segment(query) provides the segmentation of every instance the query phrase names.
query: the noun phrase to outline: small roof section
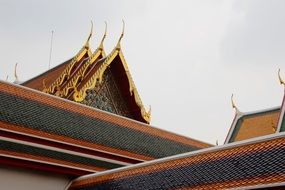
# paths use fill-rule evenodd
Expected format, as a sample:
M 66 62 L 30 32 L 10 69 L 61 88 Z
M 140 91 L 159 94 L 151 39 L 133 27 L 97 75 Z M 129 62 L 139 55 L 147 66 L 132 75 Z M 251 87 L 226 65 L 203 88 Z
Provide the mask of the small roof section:
M 234 142 L 248 139 L 252 138 L 276 133 L 278 121 L 280 113 L 280 107 L 275 107 L 269 109 L 252 112 L 242 113 L 244 112 L 236 112 L 235 116 L 228 134 L 225 141 L 226 144 Z
M 233 94 L 232 97 L 232 106 L 235 110 L 235 116 L 228 134 L 226 138 L 225 143 L 230 143 L 247 139 L 266 135 L 280 132 L 285 131 L 285 120 L 284 116 L 285 110 L 285 92 L 283 98 L 281 108 L 280 106 L 268 109 L 251 112 L 244 113 L 239 111 L 235 104 L 233 100 Z M 285 83 L 280 74 L 280 68 L 278 71 L 278 76 L 280 84 L 285 86 Z

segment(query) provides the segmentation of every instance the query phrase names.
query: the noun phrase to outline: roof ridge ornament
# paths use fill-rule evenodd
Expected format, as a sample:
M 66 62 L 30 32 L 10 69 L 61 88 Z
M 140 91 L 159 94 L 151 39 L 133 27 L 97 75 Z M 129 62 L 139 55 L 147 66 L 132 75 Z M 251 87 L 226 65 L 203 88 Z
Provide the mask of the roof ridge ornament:
M 123 26 L 121 34 L 117 44 L 117 49 L 120 49 L 120 43 L 124 35 L 125 25 L 125 23 L 123 19 L 122 20 Z
M 9 75 L 8 76 L 7 74 L 5 82 L 6 81 L 8 81 Z
M 104 24 L 105 22 L 105 30 L 104 34 L 100 43 L 100 47 L 99 45 L 100 49 L 103 49 L 103 43 L 106 37 L 107 33 L 107 23 L 105 20 Z
M 87 48 L 89 46 L 89 42 L 93 34 L 93 22 L 91 19 L 91 28 L 90 33 L 87 39 L 86 44 Z
M 280 71 L 280 67 L 278 70 L 278 76 L 280 84 L 284 86 L 285 89 L 285 83 L 283 79 L 281 78 Z
M 231 100 L 232 108 L 234 108 L 236 112 L 237 115 L 241 115 L 241 113 L 237 107 L 233 99 L 233 93 L 231 96 Z
M 19 83 L 19 79 L 17 73 L 17 69 L 18 63 L 16 63 L 14 69 L 14 75 L 15 79 L 14 83 L 17 84 Z

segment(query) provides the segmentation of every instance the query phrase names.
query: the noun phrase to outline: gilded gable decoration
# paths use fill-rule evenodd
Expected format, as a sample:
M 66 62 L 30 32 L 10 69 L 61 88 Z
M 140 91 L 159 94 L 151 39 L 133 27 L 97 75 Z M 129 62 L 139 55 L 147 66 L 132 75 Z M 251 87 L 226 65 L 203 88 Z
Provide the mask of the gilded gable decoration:
M 45 79 L 42 79 L 43 92 L 55 95 L 56 96 L 74 101 L 109 112 L 147 123 L 150 123 L 151 108 L 148 112 L 145 109 L 142 102 L 130 73 L 121 49 L 121 41 L 124 35 L 125 26 L 125 22 L 122 21 L 123 25 L 121 34 L 115 47 L 110 54 L 106 56 L 103 44 L 107 34 L 107 24 L 105 21 L 105 29 L 104 34 L 97 49 L 92 54 L 89 46 L 89 42 L 93 32 L 93 24 L 91 21 L 91 30 L 86 42 L 82 49 L 77 54 L 66 66 L 58 77 L 48 86 Z
M 150 121 L 150 111 L 146 112 L 140 97 L 137 90 L 130 73 L 126 62 L 122 52 L 121 49 L 120 43 L 124 35 L 124 32 L 125 24 L 123 20 L 123 27 L 122 32 L 116 46 L 110 54 L 106 57 L 100 60 L 96 63 L 97 68 L 98 68 L 90 79 L 81 87 L 76 89 L 75 93 L 73 95 L 73 99 L 77 102 L 81 102 L 85 99 L 87 95 L 87 91 L 95 88 L 97 83 L 101 84 L 103 80 L 103 76 L 106 70 L 116 58 L 119 58 L 120 62 L 121 62 L 124 69 L 125 74 L 126 74 L 129 86 L 129 92 L 130 94 L 134 99 L 138 107 L 140 108 L 141 116 L 148 124 Z

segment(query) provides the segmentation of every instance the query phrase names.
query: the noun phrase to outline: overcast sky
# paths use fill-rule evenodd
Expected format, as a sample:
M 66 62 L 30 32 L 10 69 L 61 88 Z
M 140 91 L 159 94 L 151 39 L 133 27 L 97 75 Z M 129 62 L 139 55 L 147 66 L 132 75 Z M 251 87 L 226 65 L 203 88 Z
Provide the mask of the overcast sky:
M 51 31 L 55 30 L 51 66 L 55 66 L 74 56 L 82 47 L 90 31 L 90 20 L 94 21 L 94 35 L 91 41 L 92 50 L 96 49 L 104 31 L 104 20 L 108 23 L 107 37 L 105 41 L 105 51 L 109 54 L 114 47 L 120 35 L 122 27 L 121 19 L 126 20 L 125 35 L 122 41 L 122 49 L 141 97 L 146 107 L 152 105 L 152 125 L 164 129 L 214 144 L 217 139 L 222 145 L 234 116 L 234 111 L 231 107 L 230 96 L 234 93 L 236 103 L 240 110 L 245 112 L 280 106 L 283 95 L 283 88 L 278 84 L 277 72 L 279 67 L 285 79 L 285 1 L 279 0 L 253 0 L 249 1 L 211 0 L 168 0 L 143 0 L 139 1 L 129 0 L 120 1 L 74 0 L 28 0 L 24 1 L 8 0 L 0 0 L 0 79 L 5 80 L 9 74 L 9 81 L 13 81 L 13 67 L 18 62 L 18 75 L 22 82 L 47 70 L 48 66 Z

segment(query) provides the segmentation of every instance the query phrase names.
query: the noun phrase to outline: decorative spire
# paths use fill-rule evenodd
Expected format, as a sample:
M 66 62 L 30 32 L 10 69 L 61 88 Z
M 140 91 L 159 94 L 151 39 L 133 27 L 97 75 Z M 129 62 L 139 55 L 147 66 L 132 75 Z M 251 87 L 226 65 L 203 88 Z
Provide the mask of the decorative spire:
M 18 63 L 16 63 L 14 69 L 14 75 L 15 79 L 14 83 L 17 83 L 15 84 L 19 83 L 19 79 L 17 73 L 17 67 Z
M 122 32 L 118 41 L 117 45 L 117 49 L 121 48 L 120 47 L 120 43 L 124 35 L 125 25 L 124 19 L 123 21 L 122 19 L 123 27 Z
M 237 107 L 233 99 L 233 93 L 231 96 L 231 100 L 232 108 L 234 108 L 236 112 L 236 114 L 240 114 L 241 113 Z
M 92 38 L 93 30 L 93 22 L 91 19 L 91 29 L 90 33 L 86 42 L 86 46 L 88 46 L 91 36 Z
M 280 84 L 284 86 L 285 89 L 285 83 L 283 79 L 281 78 L 280 71 L 280 67 L 278 71 L 278 76 Z
M 103 43 L 106 37 L 107 31 L 107 23 L 105 20 L 105 31 L 102 39 L 100 43 L 100 46 L 99 46 L 102 50 L 103 48 Z
M 6 76 L 6 81 L 8 81 L 9 75 Z

